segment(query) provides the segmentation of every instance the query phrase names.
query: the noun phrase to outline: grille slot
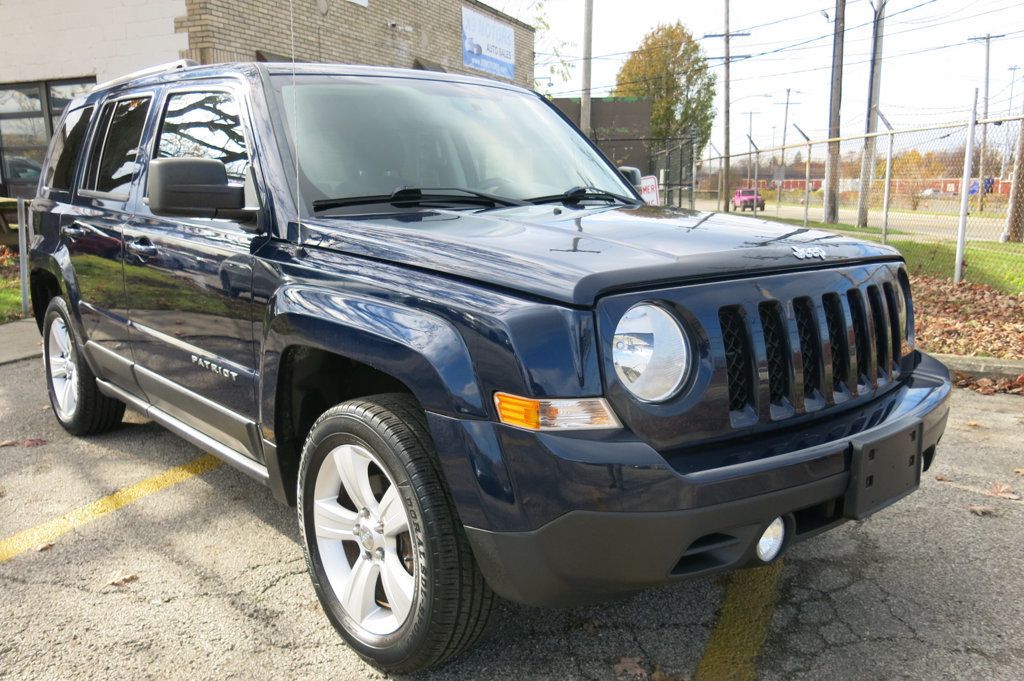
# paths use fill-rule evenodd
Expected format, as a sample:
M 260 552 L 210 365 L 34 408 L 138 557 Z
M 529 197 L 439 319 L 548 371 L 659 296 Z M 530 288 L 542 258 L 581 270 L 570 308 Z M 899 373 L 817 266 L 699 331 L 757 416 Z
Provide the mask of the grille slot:
M 849 350 L 843 311 L 838 294 L 832 293 L 823 296 L 822 301 L 828 330 L 831 354 L 833 391 L 841 391 L 844 384 L 849 385 Z
M 870 367 L 870 338 L 868 334 L 867 321 L 862 298 L 860 291 L 852 288 L 847 294 L 854 331 L 856 360 L 857 361 L 858 381 L 867 384 L 871 382 Z
M 900 311 L 902 301 L 899 300 L 892 283 L 886 282 L 883 287 L 889 315 L 889 321 L 890 335 L 892 343 L 892 363 L 894 370 L 898 370 L 901 359 L 903 354 L 902 349 L 903 334 L 901 321 L 902 315 Z
M 762 323 L 769 378 L 769 398 L 772 403 L 779 404 L 789 396 L 789 347 L 786 337 L 786 331 L 783 323 L 780 304 L 776 301 L 760 303 L 759 308 L 759 315 Z
M 889 373 L 890 367 L 888 359 L 890 346 L 887 315 L 877 286 L 871 284 L 868 288 L 868 296 L 875 336 L 876 367 L 879 378 Z
M 804 394 L 806 398 L 813 398 L 822 387 L 821 376 L 821 344 L 815 319 L 813 304 L 810 298 L 798 298 L 793 301 L 795 318 L 799 337 L 801 355 L 803 368 Z
M 750 347 L 749 335 L 743 315 L 738 307 L 727 307 L 719 310 L 719 320 L 722 334 L 727 370 L 729 405 L 730 411 L 739 411 L 753 404 L 754 391 L 753 386 L 753 354 Z
M 913 311 L 904 269 L 883 265 L 835 273 L 806 274 L 807 280 L 776 286 L 743 280 L 731 285 L 736 292 L 721 296 L 707 323 L 715 367 L 713 399 L 723 416 L 733 430 L 764 425 L 815 412 L 838 412 L 886 392 L 902 374 L 902 360 L 912 347 Z M 721 345 L 714 332 L 720 330 Z

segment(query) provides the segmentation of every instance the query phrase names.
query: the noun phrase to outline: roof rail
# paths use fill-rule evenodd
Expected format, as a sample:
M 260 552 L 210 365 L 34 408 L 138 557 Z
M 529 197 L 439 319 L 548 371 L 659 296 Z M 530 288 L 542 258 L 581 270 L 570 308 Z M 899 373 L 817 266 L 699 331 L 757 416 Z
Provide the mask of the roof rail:
M 191 67 L 198 66 L 198 62 L 190 59 L 181 59 L 175 61 L 162 64 L 133 72 L 120 77 L 97 84 L 93 87 L 92 92 L 110 88 L 119 85 L 141 78 L 160 74 Z

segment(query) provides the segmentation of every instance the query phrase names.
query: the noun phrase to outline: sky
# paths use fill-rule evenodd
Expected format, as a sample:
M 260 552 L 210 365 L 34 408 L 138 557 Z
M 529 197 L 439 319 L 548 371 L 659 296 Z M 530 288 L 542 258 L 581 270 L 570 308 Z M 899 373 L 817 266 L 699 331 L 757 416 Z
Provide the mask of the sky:
M 1024 2 L 1019 0 L 887 0 L 880 109 L 897 130 L 966 119 L 976 86 L 979 90 L 979 113 L 984 91 L 984 42 L 967 42 L 972 36 L 1007 34 L 991 41 L 989 116 L 1008 114 L 1013 64 L 1020 64 L 1014 87 L 1014 114 L 1020 114 L 1024 105 Z M 759 0 L 730 0 L 731 32 L 749 31 L 751 36 L 732 38 L 732 55 L 753 55 L 752 59 L 732 61 L 732 151 L 746 151 L 749 117 L 745 112 L 754 111 L 752 125 L 754 142 L 764 149 L 781 142 L 787 88 L 792 89 L 789 117 L 814 139 L 827 138 L 834 0 L 794 0 L 770 3 Z M 700 42 L 708 58 L 723 56 L 723 39 L 701 39 L 705 34 L 724 32 L 724 0 L 632 0 L 594 0 L 592 85 L 594 97 L 610 93 L 619 67 L 648 31 L 660 24 L 681 21 Z M 848 0 L 846 11 L 845 60 L 841 122 L 843 135 L 862 134 L 865 127 L 873 10 L 868 0 Z M 580 96 L 583 0 L 548 0 L 541 6 L 551 30 L 539 33 L 536 48 L 537 78 L 547 76 L 553 45 L 562 45 L 562 54 L 575 66 L 571 79 L 537 83 L 539 90 L 557 96 Z M 494 0 L 494 5 L 531 23 L 538 13 L 535 0 Z M 719 77 L 712 142 L 722 149 L 722 59 L 709 59 Z M 793 144 L 795 132 L 790 125 L 787 142 Z

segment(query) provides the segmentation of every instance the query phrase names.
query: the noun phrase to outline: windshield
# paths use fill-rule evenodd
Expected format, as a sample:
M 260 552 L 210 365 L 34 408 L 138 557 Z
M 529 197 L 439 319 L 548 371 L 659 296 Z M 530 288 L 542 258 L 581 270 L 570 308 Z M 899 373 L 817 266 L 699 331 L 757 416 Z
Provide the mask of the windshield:
M 480 85 L 387 77 L 301 76 L 294 86 L 290 74 L 272 78 L 277 104 L 284 113 L 284 136 L 293 155 L 298 147 L 300 195 L 305 212 L 310 213 L 314 201 L 390 194 L 400 187 L 465 189 L 520 200 L 559 194 L 580 186 L 632 197 L 634 193 L 609 164 L 553 110 L 533 94 Z

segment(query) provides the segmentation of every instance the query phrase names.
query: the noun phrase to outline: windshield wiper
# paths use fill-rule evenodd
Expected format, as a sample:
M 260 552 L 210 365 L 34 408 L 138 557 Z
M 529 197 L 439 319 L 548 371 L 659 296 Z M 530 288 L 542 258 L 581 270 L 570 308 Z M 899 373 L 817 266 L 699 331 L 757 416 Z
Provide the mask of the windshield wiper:
M 614 201 L 629 205 L 640 205 L 641 201 L 637 199 L 617 194 L 593 187 L 576 186 L 560 194 L 530 198 L 529 203 L 538 204 L 559 202 L 571 204 L 579 203 L 585 200 L 597 200 Z
M 530 205 L 528 202 L 463 188 L 436 188 L 398 187 L 391 194 L 347 197 L 315 200 L 313 204 L 314 212 L 349 206 L 377 204 L 383 203 L 401 207 L 410 207 L 422 205 L 426 203 L 453 203 L 489 207 Z

